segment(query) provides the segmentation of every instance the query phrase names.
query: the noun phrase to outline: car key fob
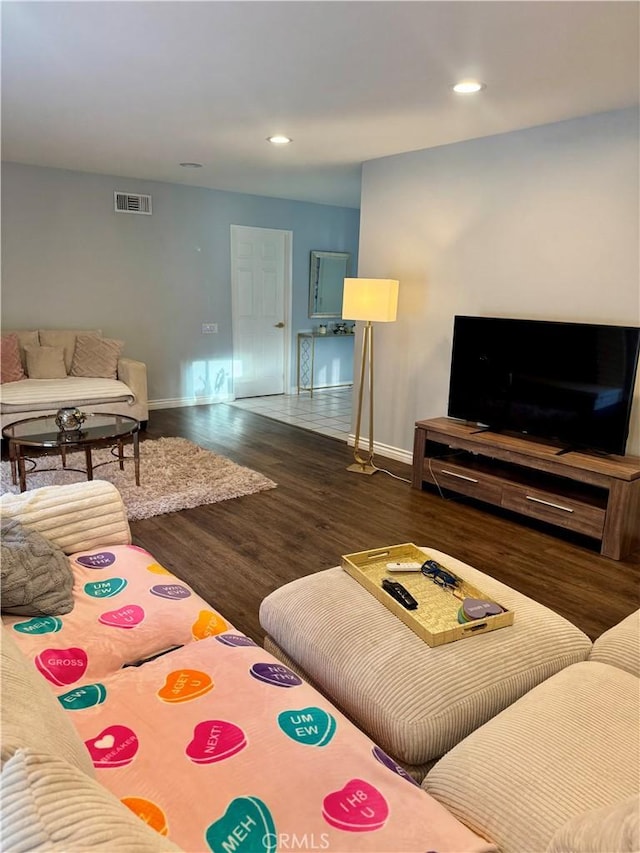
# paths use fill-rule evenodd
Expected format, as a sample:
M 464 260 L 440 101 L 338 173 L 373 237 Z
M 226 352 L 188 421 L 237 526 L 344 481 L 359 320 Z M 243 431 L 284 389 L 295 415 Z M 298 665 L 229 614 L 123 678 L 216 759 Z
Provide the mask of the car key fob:
M 412 610 L 417 609 L 418 603 L 403 585 L 395 581 L 386 578 L 382 580 L 382 588 L 403 606 L 407 609 Z

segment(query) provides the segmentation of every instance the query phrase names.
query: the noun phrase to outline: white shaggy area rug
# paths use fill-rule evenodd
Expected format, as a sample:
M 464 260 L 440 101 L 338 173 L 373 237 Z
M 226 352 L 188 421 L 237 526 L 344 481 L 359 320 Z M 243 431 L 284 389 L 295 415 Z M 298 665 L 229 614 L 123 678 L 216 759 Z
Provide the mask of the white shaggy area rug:
M 93 449 L 94 478 L 111 482 L 118 488 L 126 507 L 129 520 L 139 520 L 157 515 L 240 497 L 276 487 L 275 483 L 262 475 L 203 448 L 183 438 L 162 438 L 140 441 L 140 486 L 136 487 L 133 460 L 125 461 L 124 471 L 120 470 L 117 460 L 108 448 Z M 85 451 L 67 453 L 67 471 L 62 468 L 59 454 L 38 457 L 36 470 L 27 474 L 27 488 L 86 481 L 86 474 L 69 470 L 71 468 L 85 469 Z M 9 460 L 0 463 L 1 475 L 1 492 L 19 493 L 19 486 L 12 485 Z M 132 456 L 131 445 L 125 447 L 125 455 Z M 56 470 L 37 470 L 51 467 Z M 109 464 L 94 468 L 104 462 Z

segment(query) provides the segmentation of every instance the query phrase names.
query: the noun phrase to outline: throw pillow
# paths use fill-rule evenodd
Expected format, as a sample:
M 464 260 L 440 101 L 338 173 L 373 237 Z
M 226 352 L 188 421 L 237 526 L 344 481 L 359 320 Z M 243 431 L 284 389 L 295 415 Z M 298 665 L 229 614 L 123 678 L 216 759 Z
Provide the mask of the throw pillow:
M 3 519 L 0 523 L 1 544 L 0 556 L 1 608 L 3 612 L 19 615 L 62 615 L 70 612 L 74 606 L 73 591 L 74 578 L 68 559 L 62 550 L 36 531 L 25 528 L 16 519 Z
M 84 377 L 95 377 L 117 379 L 117 364 L 124 346 L 123 341 L 86 335 L 78 335 L 72 361 L 70 375 Z
M 77 338 L 78 335 L 88 335 L 96 337 L 102 337 L 101 330 L 62 330 L 40 329 L 38 333 L 40 346 L 61 346 L 64 350 L 64 355 L 65 367 L 68 374 L 70 371 Z
M 98 479 L 91 481 L 39 487 L 20 494 L 6 493 L 0 497 L 0 517 L 7 519 L 12 518 L 22 523 L 31 530 L 39 532 L 50 542 L 60 547 L 66 555 L 107 545 L 131 544 L 131 536 L 126 509 L 119 491 L 113 484 Z
M 67 375 L 64 360 L 64 352 L 63 347 L 35 346 L 29 346 L 25 348 L 26 353 L 28 377 L 32 379 L 54 379 L 65 378 Z
M 26 353 L 25 348 L 28 346 L 38 346 L 40 342 L 39 339 L 39 335 L 37 330 L 19 330 L 5 329 L 3 333 L 6 335 L 11 334 L 15 334 L 18 338 L 20 354 L 23 369 L 26 373 L 27 362 L 26 364 Z
M 159 853 L 163 851 L 180 851 L 178 847 L 165 837 L 167 827 L 161 827 L 156 831 L 139 818 L 102 785 L 59 757 L 36 752 L 30 749 L 20 749 L 5 765 L 2 771 L 2 824 L 4 849 L 8 851 L 85 851 L 100 850 L 110 853 L 114 851 L 127 851 L 131 853 Z
M 0 340 L 0 358 L 1 384 L 5 383 L 19 381 L 25 378 L 20 355 L 18 335 L 14 334 L 8 334 L 2 336 Z

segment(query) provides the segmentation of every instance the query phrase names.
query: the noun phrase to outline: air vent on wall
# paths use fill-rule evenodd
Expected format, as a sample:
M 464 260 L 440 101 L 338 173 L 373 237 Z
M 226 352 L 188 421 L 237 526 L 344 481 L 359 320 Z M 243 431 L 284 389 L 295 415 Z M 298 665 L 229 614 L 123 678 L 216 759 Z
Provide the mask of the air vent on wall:
M 114 195 L 115 201 L 115 211 L 119 213 L 128 213 L 152 215 L 152 201 L 150 195 L 129 193 L 115 191 Z

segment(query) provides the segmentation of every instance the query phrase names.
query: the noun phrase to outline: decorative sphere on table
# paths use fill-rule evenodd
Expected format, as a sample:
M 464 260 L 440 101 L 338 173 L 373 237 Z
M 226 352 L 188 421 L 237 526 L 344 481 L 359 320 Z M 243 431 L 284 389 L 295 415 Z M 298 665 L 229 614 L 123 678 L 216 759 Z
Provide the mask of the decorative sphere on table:
M 73 407 L 69 407 L 59 409 L 54 420 L 61 431 L 74 431 L 79 430 L 86 417 L 78 408 Z

